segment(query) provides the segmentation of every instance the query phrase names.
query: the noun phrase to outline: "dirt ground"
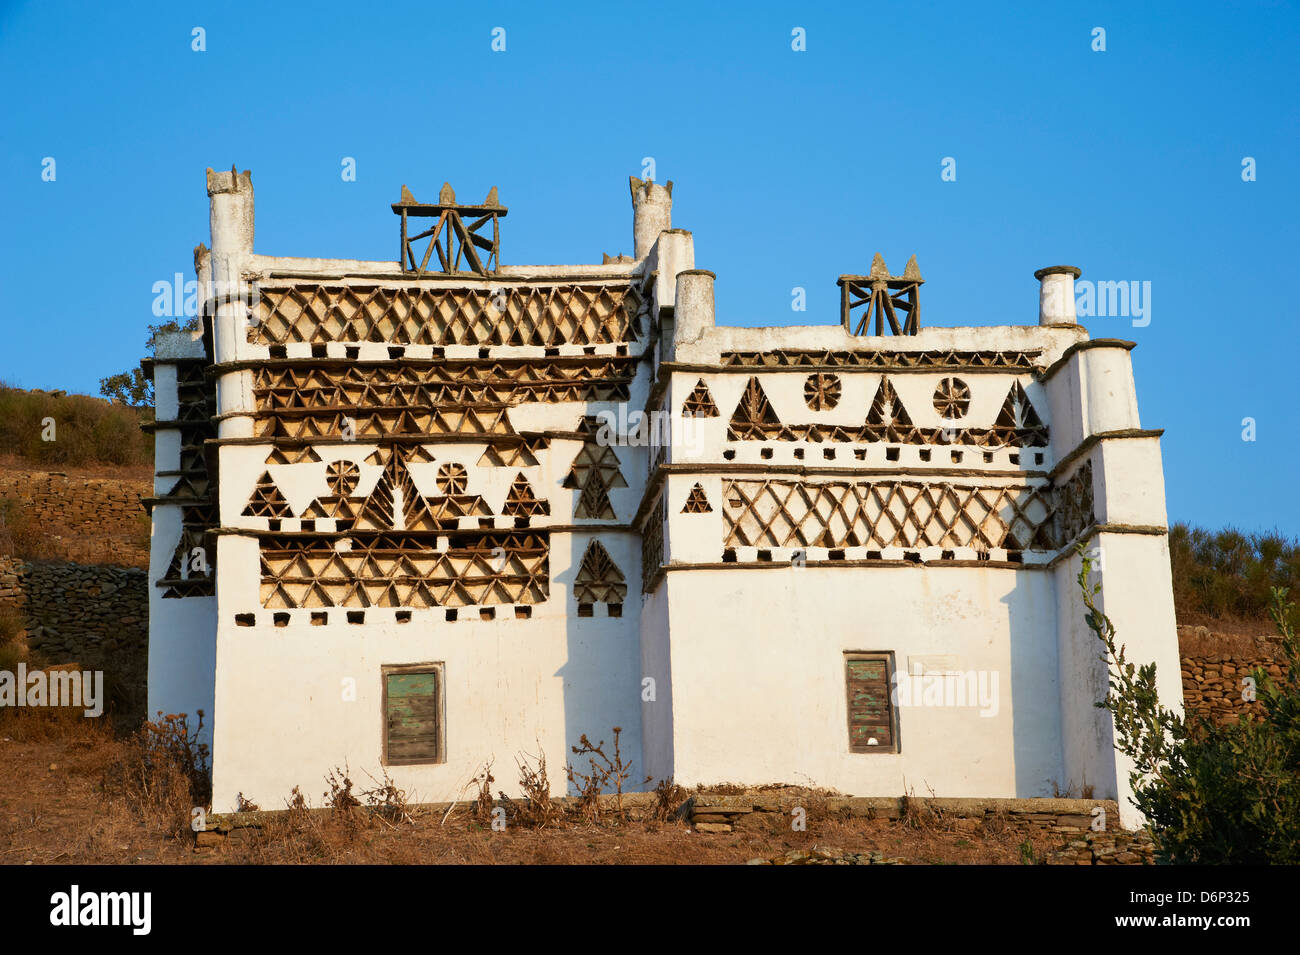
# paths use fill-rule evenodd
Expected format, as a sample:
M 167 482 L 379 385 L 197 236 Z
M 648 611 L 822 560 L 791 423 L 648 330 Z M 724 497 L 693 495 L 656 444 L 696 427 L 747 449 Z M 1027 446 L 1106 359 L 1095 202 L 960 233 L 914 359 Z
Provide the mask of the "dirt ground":
M 413 823 L 391 824 L 367 816 L 352 826 L 329 815 L 296 827 L 287 824 L 263 831 L 248 830 L 217 848 L 196 850 L 191 833 L 170 834 L 164 820 L 146 820 L 121 799 L 108 796 L 103 787 L 104 772 L 127 744 L 101 729 L 78 727 L 55 735 L 0 723 L 0 864 L 149 864 L 308 863 L 577 864 L 740 864 L 756 858 L 773 858 L 793 849 L 832 847 L 854 853 L 875 850 L 911 864 L 1020 864 L 1026 839 L 1038 854 L 1050 848 L 1041 837 L 1008 824 L 964 830 L 938 823 L 918 828 L 886 820 L 823 818 L 810 810 L 807 832 L 791 832 L 782 818 L 776 831 L 699 834 L 680 822 L 602 820 L 600 824 L 561 822 L 558 827 L 539 830 L 511 827 L 500 833 L 471 819 L 468 808 L 457 810 L 443 823 L 439 812 L 412 810 Z M 325 782 L 302 788 L 318 806 Z

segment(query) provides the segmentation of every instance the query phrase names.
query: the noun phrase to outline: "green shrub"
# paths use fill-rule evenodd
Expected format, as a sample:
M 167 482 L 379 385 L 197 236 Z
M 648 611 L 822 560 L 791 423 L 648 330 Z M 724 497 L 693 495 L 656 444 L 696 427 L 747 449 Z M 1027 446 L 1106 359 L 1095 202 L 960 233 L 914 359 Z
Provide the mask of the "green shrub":
M 1145 815 L 1155 841 L 1157 861 L 1179 864 L 1300 864 L 1300 666 L 1300 641 L 1295 633 L 1295 606 L 1286 599 L 1286 588 L 1274 588 L 1270 612 L 1282 639 L 1281 654 L 1286 676 L 1276 679 L 1260 668 L 1254 672 L 1259 713 L 1239 716 L 1238 722 L 1218 725 L 1201 716 L 1180 717 L 1161 706 L 1156 694 L 1156 664 L 1136 666 L 1126 660 L 1124 647 L 1117 644 L 1115 628 L 1094 602 L 1101 585 L 1089 585 L 1090 560 L 1085 557 L 1079 579 L 1087 612 L 1086 621 L 1105 646 L 1104 658 L 1111 671 L 1109 694 L 1098 706 L 1109 710 L 1115 723 L 1116 748 L 1135 762 L 1129 779 L 1134 792 L 1133 804 Z

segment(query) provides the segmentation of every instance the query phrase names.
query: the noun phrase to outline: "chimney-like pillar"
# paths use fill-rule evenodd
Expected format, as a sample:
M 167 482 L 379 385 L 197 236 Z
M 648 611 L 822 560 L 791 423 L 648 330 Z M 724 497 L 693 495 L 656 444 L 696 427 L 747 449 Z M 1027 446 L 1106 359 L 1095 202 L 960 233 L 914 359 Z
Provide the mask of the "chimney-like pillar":
M 214 172 L 210 167 L 207 171 L 207 190 L 210 201 L 210 223 L 213 255 L 218 256 L 252 252 L 254 235 L 254 198 L 250 171 L 246 170 L 240 175 L 233 167 L 230 171 Z
M 1081 269 L 1071 266 L 1053 266 L 1037 270 L 1034 275 L 1040 282 L 1040 301 L 1039 322 L 1040 326 L 1077 324 L 1074 283 L 1081 275 Z
M 630 177 L 630 188 L 634 210 L 634 258 L 640 260 L 646 257 L 662 232 L 671 229 L 672 180 L 664 186 L 649 180 L 643 181 L 635 177 Z
M 691 269 L 679 272 L 676 277 L 671 353 L 663 356 L 661 360 L 677 360 L 679 346 L 692 344 L 700 340 L 705 330 L 715 325 L 714 273 L 708 270 Z
M 253 254 L 254 222 L 254 198 L 250 171 L 240 173 L 235 170 L 216 172 L 209 168 L 207 172 L 207 191 L 210 201 L 210 221 L 212 248 L 208 254 L 214 353 L 214 360 L 219 363 L 235 361 L 246 353 L 248 331 L 250 327 L 249 296 L 243 277 Z M 220 415 L 251 414 L 253 409 L 252 376 L 247 370 L 221 374 L 217 380 L 217 404 Z M 252 434 L 251 417 L 225 417 L 219 424 L 219 437 L 246 437 Z

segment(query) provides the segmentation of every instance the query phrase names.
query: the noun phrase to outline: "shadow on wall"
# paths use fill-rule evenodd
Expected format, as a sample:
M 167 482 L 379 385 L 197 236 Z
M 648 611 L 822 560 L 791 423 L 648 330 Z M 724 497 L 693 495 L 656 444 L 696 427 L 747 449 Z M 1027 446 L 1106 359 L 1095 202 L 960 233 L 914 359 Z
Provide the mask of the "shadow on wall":
M 1012 706 L 1012 726 L 1015 796 L 1021 798 L 1067 795 L 1066 789 L 1078 789 L 1082 781 L 1065 779 L 1061 711 L 1060 673 L 1057 640 L 1057 610 L 1053 575 L 1049 572 L 1017 572 L 1013 587 L 1001 601 L 1007 606 L 1011 671 L 1001 690 L 1001 704 Z
M 639 624 L 639 590 L 631 575 L 638 572 L 631 553 L 636 537 L 624 531 L 599 535 L 588 533 L 555 534 L 552 538 L 551 565 L 551 600 L 565 600 L 567 661 L 556 673 L 563 681 L 565 747 L 562 761 L 547 766 L 553 782 L 564 778 L 564 765 L 571 763 L 584 772 L 590 772 L 587 756 L 574 755 L 573 750 L 584 733 L 595 746 L 604 741 L 604 753 L 613 760 L 613 727 L 621 727 L 619 746 L 624 761 L 632 765 L 623 791 L 645 790 L 642 748 Z M 591 541 L 598 541 L 622 576 L 626 589 L 621 603 L 584 600 L 582 607 L 575 597 L 575 586 Z M 605 588 L 617 581 L 606 567 L 602 575 L 597 569 L 596 586 L 581 586 L 579 596 L 615 595 Z M 566 569 L 557 575 L 555 568 L 566 541 L 568 545 Z M 566 784 L 566 793 L 574 796 L 578 790 L 571 784 Z M 583 575 L 584 581 L 591 581 L 591 572 Z M 619 616 L 610 615 L 611 605 Z

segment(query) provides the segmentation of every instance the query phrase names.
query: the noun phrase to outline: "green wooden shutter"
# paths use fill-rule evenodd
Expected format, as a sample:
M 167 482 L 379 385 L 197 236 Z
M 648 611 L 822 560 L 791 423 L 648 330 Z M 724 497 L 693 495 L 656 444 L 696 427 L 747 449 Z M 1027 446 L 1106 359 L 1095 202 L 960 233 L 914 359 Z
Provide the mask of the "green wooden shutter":
M 441 691 L 441 674 L 438 669 L 420 671 L 390 672 L 385 675 L 386 762 L 390 764 L 440 762 L 443 758 L 441 750 Z
M 855 657 L 846 660 L 846 676 L 850 751 L 855 752 L 891 752 L 895 751 L 894 740 L 889 658 L 883 655 L 874 657 Z

